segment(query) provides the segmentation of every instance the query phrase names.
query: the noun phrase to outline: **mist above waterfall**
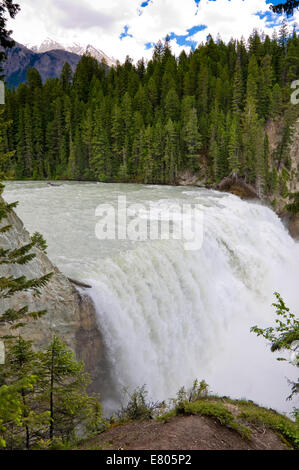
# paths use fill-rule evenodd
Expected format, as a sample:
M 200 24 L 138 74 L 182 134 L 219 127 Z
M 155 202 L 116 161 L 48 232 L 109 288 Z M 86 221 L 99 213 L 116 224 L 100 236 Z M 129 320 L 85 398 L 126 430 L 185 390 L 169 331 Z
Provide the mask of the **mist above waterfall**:
M 164 399 L 174 396 L 181 386 L 189 386 L 195 378 L 204 379 L 210 384 L 213 392 L 237 398 L 247 398 L 282 411 L 289 411 L 294 404 L 284 401 L 290 390 L 286 378 L 296 378 L 296 369 L 286 363 L 278 363 L 264 340 L 250 333 L 250 327 L 257 324 L 263 328 L 274 323 L 273 292 L 278 291 L 295 315 L 299 309 L 298 277 L 299 273 L 299 244 L 292 239 L 275 213 L 261 204 L 245 202 L 235 196 L 201 189 L 146 186 L 67 183 L 58 188 L 48 187 L 43 182 L 25 183 L 7 183 L 5 197 L 8 202 L 19 200 L 18 213 L 29 230 L 42 232 L 49 244 L 48 255 L 65 274 L 87 282 L 93 286 L 90 294 L 96 306 L 99 326 L 102 332 L 108 352 L 115 383 L 120 390 L 122 386 L 136 387 L 145 384 L 152 399 Z M 94 212 L 99 203 L 117 204 L 118 195 L 125 195 L 130 203 L 153 204 L 160 208 L 173 204 L 199 204 L 204 214 L 203 223 L 204 236 L 201 250 L 185 251 L 183 240 L 161 240 L 138 242 L 114 240 L 99 241 L 95 235 L 96 217 Z

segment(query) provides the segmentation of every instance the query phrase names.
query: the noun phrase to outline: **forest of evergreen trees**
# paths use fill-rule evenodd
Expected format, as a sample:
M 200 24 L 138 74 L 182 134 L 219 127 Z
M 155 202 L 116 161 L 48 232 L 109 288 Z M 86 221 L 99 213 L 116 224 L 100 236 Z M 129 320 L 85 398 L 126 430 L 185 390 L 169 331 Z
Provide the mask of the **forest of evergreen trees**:
M 289 146 L 291 141 L 292 125 L 298 117 L 298 107 L 290 104 L 291 82 L 299 78 L 299 38 L 295 31 L 291 35 L 285 21 L 279 32 L 271 38 L 254 32 L 247 42 L 231 40 L 227 45 L 219 37 L 216 41 L 211 37 L 188 55 L 183 51 L 177 59 L 172 53 L 168 40 L 155 46 L 152 58 L 147 64 L 141 59 L 135 67 L 129 57 L 123 65 L 110 69 L 89 56 L 83 56 L 74 74 L 68 64 L 64 66 L 60 79 L 49 79 L 43 84 L 37 69 L 29 69 L 27 83 L 19 86 L 17 90 L 8 90 L 4 120 L 12 122 L 6 129 L 2 145 L 5 152 L 17 150 L 4 169 L 8 178 L 23 179 L 57 179 L 111 181 L 175 184 L 181 172 L 188 169 L 211 184 L 219 182 L 224 176 L 235 175 L 254 185 L 265 195 L 279 188 L 283 191 L 290 171 Z M 280 121 L 281 136 L 275 154 L 270 156 L 268 136 L 266 130 L 268 120 Z

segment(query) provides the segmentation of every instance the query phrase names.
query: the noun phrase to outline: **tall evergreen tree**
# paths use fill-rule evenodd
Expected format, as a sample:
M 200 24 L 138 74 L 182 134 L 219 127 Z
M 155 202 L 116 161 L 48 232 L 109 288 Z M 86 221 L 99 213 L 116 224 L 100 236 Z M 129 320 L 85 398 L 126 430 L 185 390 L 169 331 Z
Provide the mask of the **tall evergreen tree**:
M 90 379 L 84 372 L 84 364 L 75 360 L 74 355 L 59 338 L 55 336 L 45 352 L 40 352 L 38 356 L 41 394 L 40 399 L 46 411 L 49 411 L 50 417 L 48 429 L 49 440 L 52 440 L 56 437 L 73 438 L 76 427 L 80 424 L 82 426 L 89 421 L 98 402 L 97 398 L 90 398 L 86 393 L 86 388 Z M 101 412 L 98 416 L 98 427 L 102 421 Z
M 229 142 L 228 153 L 229 154 L 228 159 L 230 171 L 233 177 L 234 178 L 238 177 L 241 167 L 241 156 L 240 133 L 240 128 L 236 117 L 234 117 L 230 128 Z
M 183 130 L 183 138 L 185 142 L 186 146 L 186 152 L 187 164 L 191 170 L 196 171 L 198 168 L 199 161 L 200 141 L 200 137 L 198 129 L 198 123 L 197 112 L 195 108 L 192 108 L 189 112 L 188 119 L 185 126 Z

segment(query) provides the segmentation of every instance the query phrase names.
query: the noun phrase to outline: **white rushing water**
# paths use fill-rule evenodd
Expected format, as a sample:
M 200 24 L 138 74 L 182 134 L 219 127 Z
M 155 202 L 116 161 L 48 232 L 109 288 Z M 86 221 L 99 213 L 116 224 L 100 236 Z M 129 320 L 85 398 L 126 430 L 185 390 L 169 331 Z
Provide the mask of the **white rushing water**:
M 290 390 L 286 378 L 296 379 L 296 369 L 286 363 L 278 363 L 264 340 L 250 333 L 250 327 L 257 324 L 263 328 L 273 323 L 275 309 L 271 306 L 275 291 L 279 291 L 294 313 L 299 312 L 299 244 L 294 242 L 275 213 L 261 204 L 244 202 L 235 196 L 202 189 L 89 183 L 65 183 L 60 187 L 51 187 L 42 182 L 11 182 L 6 185 L 5 197 L 8 202 L 20 201 L 17 211 L 30 232 L 38 231 L 44 234 L 49 246 L 48 255 L 66 275 L 91 283 L 93 287 L 90 293 L 96 306 L 99 326 L 103 334 L 111 363 L 114 380 L 119 389 L 123 386 L 135 387 L 146 384 L 152 399 L 165 399 L 173 396 L 182 385 L 189 386 L 195 378 L 206 379 L 213 392 L 238 398 L 246 398 L 282 411 L 290 411 L 295 404 L 284 400 Z M 96 218 L 95 209 L 100 204 L 117 204 L 118 195 L 126 195 L 129 203 L 143 203 L 166 208 L 174 202 L 199 204 L 204 214 L 204 242 L 199 251 L 185 251 L 181 240 L 133 242 L 127 241 L 99 241 L 95 235 Z

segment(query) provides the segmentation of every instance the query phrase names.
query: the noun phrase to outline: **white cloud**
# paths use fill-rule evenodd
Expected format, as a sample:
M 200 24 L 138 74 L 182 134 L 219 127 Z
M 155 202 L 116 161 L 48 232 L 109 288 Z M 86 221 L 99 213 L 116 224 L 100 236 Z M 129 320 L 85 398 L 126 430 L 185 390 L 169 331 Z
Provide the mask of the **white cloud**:
M 205 0 L 201 0 L 198 11 L 198 18 L 199 22 L 208 26 L 207 30 L 196 33 L 192 39 L 200 43 L 206 39 L 207 34 L 211 34 L 215 38 L 219 32 L 224 41 L 229 41 L 231 37 L 238 38 L 245 37 L 247 39 L 254 29 L 271 33 L 271 28 L 269 28 L 266 22 L 266 18 L 262 19 L 256 13 L 263 12 L 269 11 L 269 7 L 264 0 L 217 0 L 216 2 Z
M 14 32 L 14 38 L 21 43 L 38 43 L 49 36 L 61 41 L 77 41 L 85 44 L 90 43 L 101 49 L 107 54 L 123 61 L 128 54 L 136 61 L 143 56 L 147 58 L 151 57 L 152 51 L 145 48 L 146 43 L 154 43 L 163 38 L 169 33 L 173 32 L 177 35 L 187 35 L 190 28 L 197 25 L 207 25 L 206 29 L 195 34 L 189 38 L 199 43 L 205 40 L 208 33 L 216 37 L 219 32 L 223 40 L 228 40 L 232 37 L 239 38 L 243 35 L 247 38 L 254 28 L 269 31 L 267 27 L 266 18 L 262 19 L 257 16 L 257 12 L 270 10 L 265 0 L 219 0 L 213 1 L 203 0 L 197 5 L 194 0 L 151 0 L 147 8 L 141 8 L 142 0 L 111 0 L 107 1 L 81 0 L 28 0 L 24 1 L 20 0 L 21 10 L 15 20 L 11 20 L 9 26 Z M 188 46 L 179 46 L 174 39 L 171 43 L 174 53 L 179 54 L 182 49 L 191 50 Z M 125 37 L 121 40 L 120 35 L 124 30 L 125 25 L 129 27 L 129 32 L 133 37 Z M 297 10 L 296 17 L 299 23 L 299 14 Z

